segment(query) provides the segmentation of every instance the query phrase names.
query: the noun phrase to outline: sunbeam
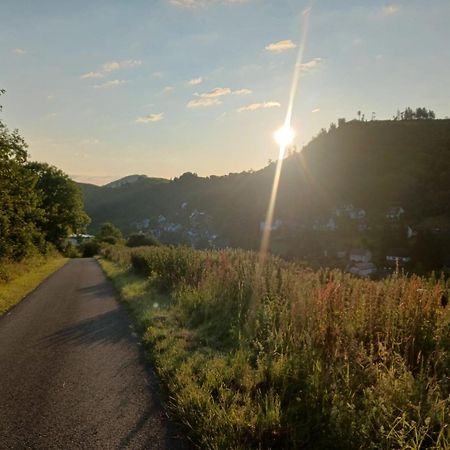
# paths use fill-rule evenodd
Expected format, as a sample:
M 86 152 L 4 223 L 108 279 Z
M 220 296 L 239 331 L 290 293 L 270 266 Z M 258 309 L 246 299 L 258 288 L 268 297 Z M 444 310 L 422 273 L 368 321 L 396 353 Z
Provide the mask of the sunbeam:
M 280 148 L 272 188 L 271 194 L 264 224 L 259 255 L 260 263 L 265 260 L 269 247 L 275 208 L 284 156 L 287 148 L 291 145 L 295 136 L 295 132 L 291 126 L 292 118 L 292 113 L 295 99 L 299 89 L 299 83 L 301 68 L 309 25 L 309 20 L 312 7 L 312 1 L 310 5 L 303 13 L 303 29 L 299 45 L 296 62 L 294 69 L 287 110 L 285 118 L 284 125 L 277 130 L 274 135 L 275 140 Z

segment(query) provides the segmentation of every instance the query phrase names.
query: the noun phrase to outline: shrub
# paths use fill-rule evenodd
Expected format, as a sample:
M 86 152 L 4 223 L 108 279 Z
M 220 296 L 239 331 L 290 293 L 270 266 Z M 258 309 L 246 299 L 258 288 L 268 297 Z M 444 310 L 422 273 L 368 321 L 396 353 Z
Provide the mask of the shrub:
M 159 243 L 155 237 L 151 235 L 147 234 L 147 235 L 143 234 L 135 233 L 129 236 L 127 240 L 126 245 L 129 247 L 154 246 L 160 245 L 159 244 Z
M 200 447 L 213 449 L 262 448 L 373 449 L 386 448 L 449 449 L 450 409 L 450 307 L 441 304 L 442 295 L 449 290 L 449 281 L 397 274 L 380 281 L 359 279 L 339 271 L 321 270 L 315 272 L 270 256 L 262 264 L 256 254 L 239 250 L 197 251 L 186 248 L 157 247 L 130 249 L 110 247 L 107 252 L 108 257 L 149 277 L 151 289 L 162 288 L 170 300 L 170 309 L 149 315 L 154 299 L 146 309 L 139 303 L 139 314 L 146 310 L 147 324 L 145 335 L 159 372 L 166 382 L 179 415 Z

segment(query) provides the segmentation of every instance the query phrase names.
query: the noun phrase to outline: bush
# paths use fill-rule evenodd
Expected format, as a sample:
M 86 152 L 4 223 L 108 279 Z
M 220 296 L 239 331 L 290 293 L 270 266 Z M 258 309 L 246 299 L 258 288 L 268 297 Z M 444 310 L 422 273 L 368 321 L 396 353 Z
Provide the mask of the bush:
M 154 246 L 158 246 L 160 244 L 159 243 L 155 237 L 151 235 L 147 234 L 148 235 L 138 233 L 134 233 L 129 236 L 127 240 L 126 245 L 129 247 Z
M 93 239 L 85 242 L 80 246 L 81 253 L 84 258 L 90 257 L 94 257 L 96 255 L 100 253 L 100 248 L 101 248 L 100 244 L 97 240 Z
M 168 385 L 176 410 L 200 448 L 241 449 L 263 448 L 372 449 L 384 448 L 447 449 L 450 442 L 450 308 L 440 302 L 449 289 L 449 281 L 396 274 L 381 281 L 359 279 L 339 271 L 321 270 L 315 272 L 270 256 L 262 265 L 256 254 L 239 250 L 197 251 L 186 248 L 155 247 L 134 249 L 110 247 L 105 254 L 112 260 L 133 268 L 148 277 L 150 289 L 162 288 L 168 295 L 170 306 L 168 310 L 155 310 L 151 295 L 146 308 L 141 297 L 136 303 L 136 314 L 141 323 L 146 319 L 145 339 L 149 345 L 159 372 Z

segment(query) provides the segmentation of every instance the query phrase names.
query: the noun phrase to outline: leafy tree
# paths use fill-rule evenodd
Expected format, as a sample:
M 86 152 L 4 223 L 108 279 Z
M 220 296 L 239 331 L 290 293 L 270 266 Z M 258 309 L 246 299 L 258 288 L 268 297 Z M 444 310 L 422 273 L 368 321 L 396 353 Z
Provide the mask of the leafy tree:
M 120 230 L 116 226 L 109 222 L 107 222 L 101 225 L 99 234 L 97 236 L 97 241 L 102 242 L 113 244 L 117 244 L 123 242 L 123 236 Z
M 0 120 L 0 186 L 1 198 L 0 221 L 0 257 L 7 257 L 15 259 L 21 259 L 36 246 L 43 247 L 43 241 L 40 236 L 35 222 L 41 217 L 42 213 L 38 205 L 38 197 L 35 191 L 36 178 L 25 166 L 28 156 L 26 143 L 17 131 L 10 132 L 4 123 Z
M 37 180 L 35 187 L 39 197 L 39 205 L 44 212 L 38 224 L 44 235 L 46 240 L 61 248 L 64 239 L 73 233 L 79 233 L 84 231 L 90 220 L 83 209 L 83 200 L 81 192 L 78 186 L 63 172 L 59 169 L 46 163 L 32 162 L 26 166 L 35 176 Z

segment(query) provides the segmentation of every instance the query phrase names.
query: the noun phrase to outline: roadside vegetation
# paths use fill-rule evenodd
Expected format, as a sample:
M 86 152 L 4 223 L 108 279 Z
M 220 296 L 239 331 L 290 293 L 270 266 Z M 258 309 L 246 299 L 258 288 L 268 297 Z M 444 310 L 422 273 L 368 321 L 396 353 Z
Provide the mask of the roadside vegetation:
M 1 196 L 0 219 L 0 315 L 20 300 L 41 281 L 64 263 L 65 259 L 60 254 L 65 251 L 67 237 L 72 233 L 80 232 L 88 225 L 89 219 L 83 210 L 83 201 L 81 192 L 77 186 L 67 175 L 57 168 L 44 163 L 30 161 L 26 143 L 17 130 L 11 131 L 0 119 L 0 190 Z M 6 92 L 0 89 L 0 96 Z
M 270 256 L 262 267 L 255 253 L 240 250 L 206 251 L 158 246 L 130 248 L 118 245 L 104 247 L 101 262 L 106 273 L 112 278 L 137 325 L 157 370 L 168 390 L 172 409 L 185 426 L 190 437 L 199 448 L 218 449 L 447 449 L 450 445 L 450 309 L 448 305 L 449 282 L 440 277 L 424 278 L 396 274 L 381 281 L 359 279 L 339 271 L 314 271 Z
M 1 272 L 0 283 L 0 317 L 18 303 L 50 275 L 66 263 L 67 259 L 55 251 L 45 256 L 37 255 L 19 263 L 12 263 L 14 262 L 4 263 L 0 268 Z

